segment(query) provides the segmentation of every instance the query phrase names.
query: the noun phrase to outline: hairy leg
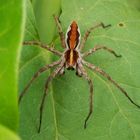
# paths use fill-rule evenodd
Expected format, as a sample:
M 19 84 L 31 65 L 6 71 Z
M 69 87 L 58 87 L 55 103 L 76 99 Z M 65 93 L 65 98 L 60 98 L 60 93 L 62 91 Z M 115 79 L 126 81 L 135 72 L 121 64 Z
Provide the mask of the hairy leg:
M 54 15 L 54 17 L 58 30 L 60 36 L 61 42 L 62 47 L 65 48 L 66 48 L 65 41 L 65 37 L 63 32 L 62 29 L 60 22 L 58 17 Z
M 45 66 L 41 68 L 34 74 L 32 78 L 25 87 L 23 91 L 21 93 L 19 97 L 18 103 L 20 103 L 23 97 L 27 92 L 26 92 L 29 88 L 34 80 L 40 76 L 41 73 L 42 75 L 42 73 L 50 68 L 51 68 L 61 63 L 61 60 L 57 61 L 56 61 L 51 64 Z
M 136 104 L 129 96 L 127 92 L 115 81 L 104 71 L 98 67 L 97 67 L 92 64 L 85 61 L 82 62 L 90 69 L 93 70 L 98 73 L 105 77 L 114 85 L 127 97 L 130 102 L 139 108 L 140 108 L 140 105 Z
M 87 74 L 87 73 L 82 65 L 82 64 L 79 63 L 78 67 L 82 74 L 82 76 L 86 81 L 87 79 L 90 88 L 90 92 L 89 103 L 89 111 L 84 123 L 84 128 L 86 128 L 88 119 L 89 119 L 93 111 L 93 82 L 92 81 Z
M 40 47 L 45 49 L 55 54 L 55 55 L 62 56 L 62 53 L 60 51 L 56 50 L 52 47 L 49 47 L 49 46 L 42 43 L 38 41 L 25 41 L 24 40 L 23 45 L 33 45 L 40 46 Z
M 44 105 L 46 96 L 47 96 L 49 83 L 54 79 L 52 78 L 55 78 L 59 73 L 63 67 L 64 64 L 62 62 L 58 67 L 57 69 L 56 67 L 56 69 L 48 78 L 45 85 L 45 88 L 41 103 L 40 108 L 40 118 L 38 132 L 39 134 L 40 132 L 42 121 L 42 117 Z
M 88 37 L 91 32 L 91 31 L 95 30 L 95 29 L 100 27 L 105 28 L 112 26 L 110 25 L 112 24 L 107 25 L 103 25 L 105 24 L 101 22 L 101 23 L 98 24 L 88 29 L 85 33 L 84 37 L 82 39 L 80 46 L 79 47 L 81 51 L 85 45 L 85 43 Z
M 99 50 L 103 50 L 107 51 L 112 54 L 116 57 L 121 57 L 121 55 L 118 55 L 115 51 L 110 48 L 108 48 L 105 46 L 98 46 L 100 45 L 96 46 L 93 48 L 82 54 L 84 55 L 81 56 L 85 57 L 90 55 Z

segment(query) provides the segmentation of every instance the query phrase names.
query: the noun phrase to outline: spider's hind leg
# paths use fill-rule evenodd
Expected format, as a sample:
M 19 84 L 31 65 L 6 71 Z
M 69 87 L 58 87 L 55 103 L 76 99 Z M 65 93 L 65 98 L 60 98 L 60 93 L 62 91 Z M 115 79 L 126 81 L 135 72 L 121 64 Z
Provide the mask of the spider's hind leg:
M 81 56 L 85 57 L 90 55 L 94 53 L 99 50 L 104 50 L 112 54 L 116 57 L 123 57 L 119 54 L 118 54 L 112 49 L 105 46 L 102 46 L 98 45 L 93 48 L 89 50 L 82 54 L 84 55 Z
M 58 29 L 59 35 L 61 40 L 61 44 L 63 48 L 66 48 L 65 40 L 65 36 L 62 29 L 59 19 L 57 16 L 53 15 L 56 25 Z
M 79 47 L 81 51 L 84 47 L 85 46 L 85 42 L 86 42 L 88 37 L 92 31 L 93 31 L 97 28 L 101 27 L 105 29 L 106 28 L 111 27 L 111 24 L 106 25 L 102 22 L 99 23 L 88 29 L 85 33 L 83 38 L 82 39 L 80 46 Z
M 56 55 L 60 56 L 63 54 L 59 51 L 57 50 L 53 47 L 53 43 L 50 48 L 49 46 L 42 43 L 39 41 L 33 40 L 31 41 L 25 41 L 24 40 L 23 45 L 28 46 L 37 46 L 41 48 L 43 48 L 55 54 Z
M 106 25 L 102 22 L 101 21 L 100 25 L 102 28 L 106 28 L 111 27 L 111 24 Z

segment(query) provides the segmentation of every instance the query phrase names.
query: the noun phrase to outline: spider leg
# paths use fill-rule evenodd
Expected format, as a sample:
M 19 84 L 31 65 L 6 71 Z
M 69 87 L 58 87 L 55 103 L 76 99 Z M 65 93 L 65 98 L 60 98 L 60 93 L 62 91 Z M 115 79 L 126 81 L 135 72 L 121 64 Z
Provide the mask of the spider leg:
M 100 27 L 105 28 L 107 28 L 111 26 L 111 24 L 105 25 L 103 25 L 105 24 L 101 22 L 92 27 L 88 29 L 85 33 L 84 37 L 82 39 L 80 46 L 79 47 L 81 51 L 85 45 L 85 43 L 88 37 L 91 32 L 91 31 L 95 30 L 95 29 Z
M 98 46 L 100 45 L 96 46 L 93 48 L 82 54 L 84 55 L 81 56 L 85 57 L 90 55 L 99 50 L 103 50 L 107 51 L 112 54 L 116 57 L 121 57 L 121 55 L 119 55 L 113 50 L 112 49 L 105 46 Z
M 139 105 L 133 101 L 125 90 L 115 81 L 104 71 L 98 67 L 97 67 L 92 64 L 85 61 L 82 62 L 90 69 L 93 70 L 98 73 L 105 77 L 114 85 L 127 97 L 130 102 L 139 108 L 140 108 L 140 105 Z
M 89 111 L 84 123 L 84 128 L 85 130 L 87 126 L 87 122 L 91 115 L 93 111 L 93 83 L 91 79 L 88 75 L 83 66 L 81 65 L 83 64 L 79 64 L 78 67 L 80 70 L 82 74 L 82 76 L 86 81 L 87 79 L 90 89 L 89 103 Z
M 19 97 L 18 103 L 20 103 L 23 97 L 27 92 L 26 92 L 29 88 L 34 80 L 39 77 L 41 73 L 42 73 L 50 68 L 51 68 L 61 63 L 61 60 L 57 60 L 59 61 L 56 61 L 51 64 L 45 66 L 41 68 L 34 74 L 32 78 L 25 87 L 23 91 L 21 93 Z
M 49 47 L 49 46 L 42 43 L 38 41 L 25 41 L 24 40 L 23 45 L 31 45 L 40 46 L 40 47 L 45 49 L 55 54 L 55 55 L 62 56 L 62 53 L 60 51 L 56 50 L 52 47 Z
M 52 80 L 54 78 L 57 76 L 63 67 L 64 65 L 64 63 L 61 63 L 57 69 L 56 67 L 56 70 L 51 74 L 50 75 L 47 80 L 45 84 L 45 88 L 41 103 L 40 108 L 40 118 L 38 130 L 38 133 L 40 133 L 40 132 L 42 121 L 43 108 L 44 108 L 45 99 L 48 93 L 48 88 L 49 84 Z
M 62 47 L 65 48 L 66 48 L 65 42 L 65 38 L 61 25 L 58 17 L 54 15 L 53 15 L 57 26 L 60 38 Z

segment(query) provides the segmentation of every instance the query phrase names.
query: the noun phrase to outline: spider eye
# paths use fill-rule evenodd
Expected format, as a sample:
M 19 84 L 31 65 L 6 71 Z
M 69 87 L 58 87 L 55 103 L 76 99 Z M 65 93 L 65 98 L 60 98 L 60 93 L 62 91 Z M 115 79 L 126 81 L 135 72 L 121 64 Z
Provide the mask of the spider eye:
M 72 67 L 68 67 L 67 70 L 74 70 L 74 68 Z

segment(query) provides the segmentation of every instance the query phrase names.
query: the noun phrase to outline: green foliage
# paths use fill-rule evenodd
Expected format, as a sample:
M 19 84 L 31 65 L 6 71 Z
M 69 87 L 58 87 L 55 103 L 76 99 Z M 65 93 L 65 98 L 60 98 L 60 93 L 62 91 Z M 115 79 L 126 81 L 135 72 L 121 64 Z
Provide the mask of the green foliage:
M 19 53 L 19 48 L 23 32 L 22 29 L 24 23 L 23 18 L 23 3 L 22 1 L 14 0 L 13 1 L 9 0 L 4 1 L 0 0 L 0 21 L 1 19 L 0 26 L 0 124 L 1 124 L 14 131 L 18 130 L 17 129 L 18 123 L 18 116 L 17 95 L 17 77 L 18 73 L 17 71 L 18 67 Z M 9 140 L 12 136 L 10 131 L 2 128 L 4 127 L 0 127 L 0 139 L 2 140 L 5 138 L 3 137 L 6 133 L 7 140 L 10 135 Z
M 49 91 L 44 110 L 42 127 L 40 134 L 37 133 L 37 129 L 39 124 L 39 108 L 44 89 L 44 85 L 49 72 L 41 75 L 32 85 L 23 99 L 20 106 L 20 134 L 23 139 L 28 140 L 32 139 L 37 140 L 42 140 L 46 139 L 51 140 L 117 140 L 140 140 L 140 120 L 139 118 L 140 110 L 130 103 L 124 95 L 115 87 L 103 77 L 92 72 L 88 71 L 94 82 L 94 111 L 91 118 L 88 122 L 88 126 L 86 130 L 83 129 L 84 120 L 88 112 L 88 108 L 89 88 L 87 82 L 80 78 L 76 77 L 74 71 L 66 71 L 65 76 L 56 78 L 50 86 Z M 93 47 L 97 44 L 101 44 L 110 47 L 122 55 L 122 58 L 116 58 L 107 52 L 101 51 L 87 58 L 88 61 L 100 67 L 112 76 L 129 94 L 136 102 L 140 104 L 139 72 L 140 65 L 139 61 L 140 55 L 140 13 L 137 8 L 133 7 L 129 1 L 125 0 L 106 0 L 102 1 L 96 0 L 72 0 L 71 1 L 61 0 L 62 12 L 60 19 L 64 30 L 65 31 L 72 20 L 76 20 L 80 27 L 82 36 L 85 31 L 96 23 L 101 21 L 107 24 L 111 24 L 113 27 L 106 29 L 98 29 L 91 34 L 86 44 L 85 49 L 86 50 Z M 20 79 L 19 84 L 21 92 L 32 76 L 38 69 L 46 64 L 50 63 L 54 60 L 58 59 L 45 50 L 32 46 L 27 46 L 22 49 L 22 56 L 20 62 Z M 37 15 L 38 10 L 37 5 L 34 4 L 39 2 L 36 0 L 33 3 L 36 16 L 33 13 L 32 5 L 28 3 L 28 8 L 25 40 L 39 40 L 40 38 L 36 32 L 37 27 L 42 40 L 45 42 L 51 42 L 51 38 L 55 35 L 52 24 L 47 24 L 48 18 L 48 13 L 39 18 Z M 60 42 L 57 40 L 55 43 L 56 50 L 60 48 Z M 42 11 L 45 11 L 44 3 L 40 1 L 40 6 Z M 47 10 L 51 11 L 56 5 L 53 8 L 54 2 L 51 3 Z M 60 2 L 58 5 L 57 1 L 59 12 L 60 8 Z M 47 29 L 52 29 L 52 31 L 47 32 Z M 38 28 L 43 24 L 42 29 Z M 124 26 L 119 26 L 121 22 Z M 42 18 L 44 21 L 42 24 Z M 48 32 L 48 37 L 46 35 Z
M 0 140 L 20 140 L 18 136 L 16 136 L 13 132 L 1 125 L 0 126 Z
M 40 40 L 43 42 L 50 43 L 52 40 L 54 36 L 55 30 L 55 25 L 54 20 L 52 15 L 54 14 L 58 14 L 60 11 L 60 0 L 41 0 L 43 1 L 37 0 L 33 0 L 34 13 L 35 13 L 36 20 L 39 36 L 40 34 Z

